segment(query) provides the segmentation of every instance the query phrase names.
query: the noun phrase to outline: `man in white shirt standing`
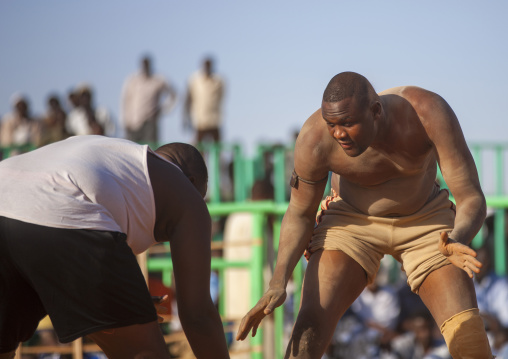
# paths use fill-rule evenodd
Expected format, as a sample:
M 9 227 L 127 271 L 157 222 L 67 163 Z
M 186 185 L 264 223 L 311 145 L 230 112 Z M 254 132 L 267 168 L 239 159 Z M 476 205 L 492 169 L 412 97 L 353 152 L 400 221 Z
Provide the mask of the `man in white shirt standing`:
M 196 133 L 196 143 L 200 143 L 205 139 L 209 137 L 215 142 L 219 142 L 221 139 L 220 131 L 222 123 L 222 108 L 224 88 L 224 83 L 222 78 L 214 72 L 213 59 L 208 56 L 203 62 L 203 68 L 192 75 L 189 80 L 184 109 L 184 124 L 192 126 Z
M 152 62 L 150 57 L 144 56 L 141 62 L 141 71 L 129 77 L 124 84 L 122 92 L 121 109 L 121 117 L 125 131 L 125 137 L 130 140 L 137 142 L 150 143 L 158 143 L 158 125 L 161 112 L 169 112 L 175 105 L 177 96 L 175 90 L 165 78 L 160 75 L 154 74 L 152 70 Z

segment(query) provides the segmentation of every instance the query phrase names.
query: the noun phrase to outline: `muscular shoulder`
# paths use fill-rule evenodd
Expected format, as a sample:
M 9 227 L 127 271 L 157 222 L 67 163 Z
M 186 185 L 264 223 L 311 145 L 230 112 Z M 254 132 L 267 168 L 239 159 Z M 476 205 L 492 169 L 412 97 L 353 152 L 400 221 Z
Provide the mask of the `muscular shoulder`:
M 445 100 L 441 96 L 436 93 L 417 86 L 402 86 L 389 89 L 382 92 L 378 95 L 396 95 L 406 100 L 413 108 L 421 118 L 427 117 L 433 113 L 433 111 L 437 111 L 442 110 L 443 106 L 447 105 Z
M 414 86 L 401 86 L 386 90 L 380 93 L 380 95 L 394 95 L 400 97 L 411 109 L 418 116 L 419 120 L 428 133 L 434 129 L 446 125 L 448 121 L 456 119 L 452 110 L 444 98 L 436 93 L 420 87 Z
M 319 109 L 311 115 L 304 124 L 300 132 L 295 145 L 295 168 L 298 174 L 309 180 L 319 180 L 329 171 L 329 164 L 333 143 L 321 114 L 321 109 Z
M 206 205 L 203 199 L 197 190 L 177 167 L 165 161 L 150 153 L 147 156 L 149 174 L 155 201 L 156 213 L 155 236 L 157 241 L 164 241 L 169 227 L 174 227 L 181 219 L 186 212 L 192 212 L 197 222 L 201 220 L 205 220 L 208 216 Z

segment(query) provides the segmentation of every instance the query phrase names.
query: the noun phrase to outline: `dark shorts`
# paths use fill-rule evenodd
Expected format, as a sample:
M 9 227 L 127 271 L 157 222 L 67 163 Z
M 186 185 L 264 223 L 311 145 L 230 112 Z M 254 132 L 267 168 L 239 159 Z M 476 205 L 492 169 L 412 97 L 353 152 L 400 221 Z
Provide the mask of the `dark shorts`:
M 51 228 L 0 217 L 0 353 L 14 350 L 19 342 L 27 340 L 33 335 L 41 319 L 48 313 L 61 342 L 69 342 L 91 333 L 106 329 L 147 323 L 158 319 L 145 281 L 135 256 L 126 242 L 126 236 L 122 233 L 87 230 Z

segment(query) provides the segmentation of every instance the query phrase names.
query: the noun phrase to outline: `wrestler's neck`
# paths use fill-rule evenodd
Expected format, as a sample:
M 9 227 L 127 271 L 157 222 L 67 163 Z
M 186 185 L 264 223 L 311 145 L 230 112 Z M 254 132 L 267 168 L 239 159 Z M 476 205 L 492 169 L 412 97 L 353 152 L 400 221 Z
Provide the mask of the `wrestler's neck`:
M 385 96 L 380 96 L 379 100 L 381 104 L 381 111 L 377 118 L 375 118 L 373 123 L 374 127 L 375 135 L 370 147 L 374 148 L 372 149 L 382 150 L 393 147 L 393 142 L 394 138 L 393 133 L 393 120 L 391 108 L 391 104 Z

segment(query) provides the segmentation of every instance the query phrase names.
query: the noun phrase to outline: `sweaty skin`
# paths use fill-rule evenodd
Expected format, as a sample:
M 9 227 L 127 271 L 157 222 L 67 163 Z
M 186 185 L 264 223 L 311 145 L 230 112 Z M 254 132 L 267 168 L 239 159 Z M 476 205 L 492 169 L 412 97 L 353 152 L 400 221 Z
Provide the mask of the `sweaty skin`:
M 359 106 L 354 96 L 338 102 L 322 102 L 322 106 L 304 124 L 295 145 L 295 171 L 303 178 L 316 182 L 332 170 L 332 186 L 341 198 L 359 211 L 373 216 L 392 217 L 405 216 L 415 213 L 429 200 L 435 185 L 437 163 L 456 202 L 457 208 L 454 230 L 436 239 L 436 245 L 455 267 L 446 266 L 431 273 L 420 287 L 420 295 L 439 324 L 459 311 L 476 306 L 476 299 L 469 278 L 482 264 L 474 258 L 476 254 L 468 245 L 483 223 L 486 207 L 475 166 L 455 114 L 443 98 L 432 92 L 413 86 L 391 88 L 378 94 L 372 93 L 366 106 Z M 365 274 L 359 265 L 339 266 L 339 262 L 353 261 L 342 253 L 334 256 L 323 250 L 321 256 L 312 255 L 307 269 L 301 308 L 286 357 L 302 357 L 302 351 L 314 357 L 322 352 L 323 348 L 300 348 L 297 342 L 305 342 L 305 333 L 320 331 L 322 336 L 329 337 L 324 328 L 334 328 L 339 318 L 366 284 Z M 268 290 L 253 309 L 243 318 L 236 340 L 243 340 L 253 328 L 253 335 L 262 319 L 285 301 L 286 286 L 294 268 L 311 239 L 317 209 L 322 198 L 326 183 L 311 185 L 301 182 L 298 187 L 292 189 L 290 203 L 282 224 L 277 264 Z M 313 284 L 322 279 L 324 271 L 328 266 L 333 272 L 333 280 L 345 283 L 339 289 L 333 285 Z M 347 291 L 354 297 L 342 299 L 340 305 L 330 300 L 329 314 L 320 316 L 317 307 L 328 308 L 324 298 L 344 298 Z M 449 281 L 467 289 L 461 292 L 449 289 Z M 439 273 L 448 277 L 441 281 Z

